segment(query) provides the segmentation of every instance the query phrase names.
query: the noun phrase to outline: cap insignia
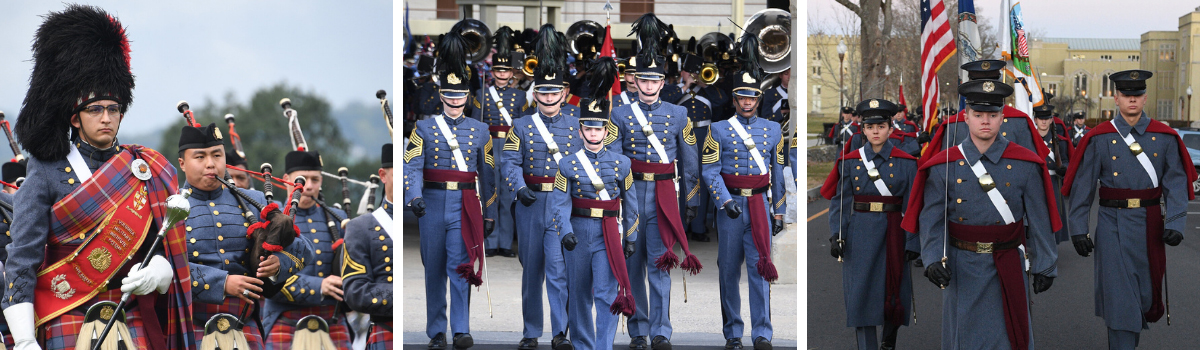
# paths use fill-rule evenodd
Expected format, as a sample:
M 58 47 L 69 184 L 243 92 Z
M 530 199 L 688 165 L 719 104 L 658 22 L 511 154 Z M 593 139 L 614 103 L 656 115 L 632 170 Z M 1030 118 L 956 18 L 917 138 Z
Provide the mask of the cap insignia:
M 990 82 L 985 82 L 982 86 L 983 91 L 987 93 L 990 93 L 994 91 L 995 87 L 994 83 L 989 81 Z
M 453 73 L 449 73 L 447 77 L 447 81 L 449 84 L 456 85 L 461 83 L 461 80 Z
M 986 62 L 982 62 L 981 67 L 984 70 L 990 70 L 991 63 L 984 61 Z
M 879 106 L 879 102 L 876 100 L 873 100 L 869 101 L 869 107 L 872 108 L 878 108 Z
M 751 84 L 756 82 L 753 78 L 748 72 L 744 72 L 743 75 L 742 80 L 743 78 L 743 83 L 751 83 Z
M 1139 72 L 1135 71 L 1134 71 L 1130 73 L 1130 78 L 1133 79 L 1138 79 L 1140 75 Z
M 215 139 L 218 140 L 222 140 L 223 138 L 222 134 L 219 129 L 219 128 L 214 127 L 213 130 L 213 134 Z

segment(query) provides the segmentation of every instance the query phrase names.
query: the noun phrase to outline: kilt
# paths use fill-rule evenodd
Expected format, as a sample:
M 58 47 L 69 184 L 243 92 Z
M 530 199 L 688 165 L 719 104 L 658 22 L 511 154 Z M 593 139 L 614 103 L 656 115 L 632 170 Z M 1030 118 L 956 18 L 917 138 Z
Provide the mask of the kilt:
M 283 312 L 276 320 L 272 328 L 268 330 L 267 343 L 267 349 L 274 350 L 290 350 L 296 328 L 296 323 L 302 318 L 309 315 L 317 315 L 329 321 L 326 316 L 331 315 L 335 306 L 315 306 Z M 350 335 L 343 315 L 336 324 L 329 324 L 329 333 L 334 345 L 341 349 L 349 349 L 351 345 Z
M 214 315 L 220 313 L 226 313 L 238 317 L 247 302 L 235 297 L 229 297 L 221 304 L 211 304 L 199 302 L 192 303 L 194 318 L 193 327 L 195 336 L 196 348 L 200 348 L 204 333 L 204 327 L 206 322 Z M 258 320 L 248 315 L 244 321 L 245 326 L 242 330 L 251 349 L 248 350 L 260 350 L 264 349 L 263 339 L 258 327 Z M 252 314 L 253 307 L 246 314 Z
M 393 350 L 393 336 L 392 331 L 388 330 L 392 327 L 392 322 L 387 322 L 385 327 L 373 322 L 371 328 L 371 332 L 368 336 L 366 350 Z
M 96 303 L 102 301 L 120 302 L 121 291 L 117 289 L 99 293 L 90 301 L 47 322 L 37 329 L 39 339 L 42 339 L 42 349 L 49 350 L 74 349 L 78 340 L 79 333 L 83 325 L 87 308 Z M 145 337 L 141 314 L 136 306 L 136 301 L 130 301 L 125 308 L 126 322 L 135 345 L 140 349 L 146 349 L 150 346 Z M 5 345 L 12 349 L 11 335 L 5 334 Z

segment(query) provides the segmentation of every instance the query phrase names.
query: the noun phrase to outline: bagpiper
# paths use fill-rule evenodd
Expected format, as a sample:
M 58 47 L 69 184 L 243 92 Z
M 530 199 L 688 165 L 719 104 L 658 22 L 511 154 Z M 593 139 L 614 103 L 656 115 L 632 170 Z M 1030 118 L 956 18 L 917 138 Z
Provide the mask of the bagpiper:
M 772 348 L 773 328 L 770 318 L 770 283 L 779 278 L 771 254 L 772 239 L 783 230 L 783 216 L 786 212 L 784 178 L 782 174 L 787 148 L 783 142 L 779 124 L 758 116 L 762 93 L 757 58 L 753 55 L 758 46 L 757 37 L 751 33 L 742 37 L 739 59 L 744 68 L 731 76 L 736 114 L 730 118 L 712 125 L 704 143 L 702 160 L 705 195 L 711 196 L 712 202 L 719 209 L 717 217 L 719 282 L 721 293 L 722 332 L 728 349 L 740 349 L 744 323 L 741 318 L 741 299 L 738 288 L 743 262 L 746 267 L 751 318 L 751 337 L 755 350 L 768 350 Z
M 376 210 L 367 215 L 360 215 L 346 224 L 345 251 L 341 272 L 345 294 L 345 301 L 352 310 L 370 315 L 371 325 L 366 347 L 369 350 L 393 350 L 393 290 L 394 286 L 392 252 L 388 250 L 396 248 L 393 238 L 395 231 L 393 211 L 392 144 L 388 143 L 382 147 L 381 158 L 381 168 L 377 171 L 384 188 L 385 201 Z M 438 346 L 429 348 L 444 349 L 446 345 L 444 339 Z
M 168 197 L 177 192 L 178 178 L 166 155 L 139 145 L 121 145 L 116 141 L 120 123 L 131 102 L 135 79 L 130 69 L 130 48 L 125 28 L 117 17 L 93 6 L 69 5 L 63 10 L 46 15 L 33 41 L 33 67 L 28 91 L 15 130 L 23 149 L 31 155 L 28 165 L 28 179 L 17 193 L 14 205 L 23 209 L 12 216 L 12 238 L 4 268 L 6 290 L 1 302 L 15 349 L 71 349 L 102 341 L 107 349 L 189 349 L 194 347 L 192 328 L 192 276 L 188 270 L 184 226 L 167 219 Z M 116 309 L 124 291 L 134 295 L 122 310 Z M 106 321 L 114 325 L 105 339 L 97 338 Z M 158 231 L 165 231 L 161 246 L 153 246 Z M 145 268 L 133 268 L 147 256 L 151 257 Z M 97 229 L 103 222 L 105 227 L 125 227 L 129 230 Z
M 477 92 L 474 98 L 482 102 L 474 118 L 487 123 L 493 144 L 503 144 L 512 130 L 513 122 L 521 116 L 521 110 L 526 104 L 525 93 L 513 86 L 514 65 L 523 61 L 524 54 L 509 50 L 515 43 L 514 33 L 511 28 L 505 26 L 496 31 L 495 40 L 496 51 L 492 57 L 492 74 L 494 84 Z M 488 257 L 499 255 L 507 257 L 515 257 L 512 247 L 514 232 L 514 216 L 512 210 L 513 198 L 509 186 L 499 186 L 497 198 L 498 214 L 496 231 L 487 237 L 485 253 Z M 502 149 L 496 148 L 493 156 L 498 159 L 502 158 Z M 494 173 L 495 178 L 501 178 L 500 167 Z
M 443 111 L 441 115 L 418 122 L 405 151 L 405 203 L 418 218 L 421 236 L 421 254 L 424 267 L 426 307 L 426 332 L 431 350 L 446 348 L 448 330 L 454 332 L 452 340 L 456 348 L 468 348 L 474 345 L 469 326 L 469 285 L 481 285 L 484 259 L 484 239 L 494 228 L 496 213 L 493 145 L 486 124 L 464 116 L 464 110 L 469 96 L 467 70 L 464 59 L 467 48 L 466 40 L 457 31 L 446 34 L 440 45 L 438 75 Z M 450 316 L 448 325 L 446 313 L 448 292 L 450 296 Z M 445 289 L 449 278 L 450 290 Z
M 1057 276 L 1057 251 L 1052 233 L 1061 227 L 1058 216 L 1047 208 L 1055 206 L 1051 182 L 1042 157 L 1000 135 L 1004 118 L 1003 99 L 1013 93 L 1013 87 L 996 80 L 971 80 L 959 86 L 958 93 L 965 97 L 968 108 L 962 115 L 969 129 L 969 136 L 964 142 L 934 154 L 918 168 L 902 228 L 919 234 L 926 278 L 943 289 L 941 348 L 1034 349 L 1028 297 L 1031 281 L 1034 294 L 1048 290 Z M 1030 278 L 1025 273 L 1026 255 L 1028 259 Z
M 866 138 L 866 145 L 843 154 L 821 188 L 821 195 L 830 200 L 829 214 L 831 255 L 841 261 L 847 326 L 855 328 L 858 350 L 895 349 L 899 327 L 909 325 L 912 300 L 911 261 L 919 257 L 920 248 L 917 235 L 905 232 L 900 226 L 917 168 L 917 158 L 897 147 L 888 134 L 898 131 L 890 120 L 898 107 L 888 100 L 871 99 L 858 103 L 857 110 L 863 117 L 862 135 Z M 883 326 L 882 342 L 877 342 L 877 326 Z
M 229 168 L 226 168 L 226 172 L 229 176 L 235 186 L 241 189 L 251 189 L 251 179 L 248 173 L 242 171 Z M 232 149 L 227 147 L 225 150 L 226 158 L 226 165 L 231 166 L 238 167 L 242 169 L 248 169 L 248 165 L 247 161 Z
M 678 266 L 688 273 L 697 274 L 702 267 L 698 258 L 691 254 L 683 224 L 696 216 L 699 192 L 696 140 L 692 132 L 693 125 L 683 107 L 659 100 L 659 91 L 663 84 L 665 61 L 657 52 L 666 25 L 652 14 L 645 14 L 635 22 L 631 34 L 636 33 L 642 51 L 636 56 L 636 81 L 639 93 L 637 102 L 615 108 L 611 115 L 616 137 L 610 148 L 630 158 L 638 204 L 638 213 L 636 250 L 627 263 L 638 310 L 627 322 L 633 350 L 641 350 L 650 345 L 654 350 L 669 349 L 672 330 L 669 316 L 671 280 L 669 271 Z M 680 221 L 678 202 L 683 195 L 687 203 L 684 221 Z M 684 258 L 680 259 L 672 250 L 677 242 L 683 247 Z M 682 172 L 676 172 L 677 163 Z
M 1095 314 L 1105 320 L 1110 349 L 1133 349 L 1138 345 L 1141 331 L 1148 328 L 1149 323 L 1159 321 L 1165 312 L 1164 303 L 1166 272 L 1165 245 L 1176 246 L 1183 241 L 1189 202 L 1195 198 L 1191 185 L 1198 178 L 1185 145 L 1173 128 L 1148 116 L 1143 109 L 1146 101 L 1146 81 L 1154 74 L 1143 70 L 1126 70 L 1109 75 L 1117 90 L 1115 97 L 1120 116 L 1098 125 L 1083 137 L 1073 155 L 1062 189 L 1069 202 L 1069 226 L 1072 242 L 1078 254 L 1085 257 L 1095 250 Z M 1099 195 L 1098 221 L 1094 231 L 1089 230 L 1089 218 L 1097 191 Z

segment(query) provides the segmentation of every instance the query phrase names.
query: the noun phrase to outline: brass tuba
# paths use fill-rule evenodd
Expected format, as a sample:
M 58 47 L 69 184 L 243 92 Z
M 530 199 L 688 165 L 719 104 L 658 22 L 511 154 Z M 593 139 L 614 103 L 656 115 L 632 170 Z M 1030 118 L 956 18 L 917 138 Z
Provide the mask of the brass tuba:
M 466 19 L 457 23 L 451 31 L 457 31 L 467 41 L 468 45 L 465 60 L 472 62 L 480 62 L 490 54 L 492 47 L 492 33 L 484 23 L 475 19 Z
M 746 32 L 757 36 L 759 43 L 758 51 L 760 59 L 759 66 L 768 73 L 778 73 L 791 68 L 791 15 L 786 11 L 779 9 L 766 9 L 756 13 L 747 20 L 744 27 Z
M 717 32 L 711 32 L 701 37 L 697 43 L 696 52 L 705 62 L 712 62 L 725 61 L 733 59 L 734 49 L 734 41 L 724 34 Z
M 575 55 L 577 60 L 589 59 L 595 56 L 599 47 L 602 43 L 604 36 L 604 27 L 595 21 L 587 20 L 580 20 L 571 25 L 566 32 L 566 36 L 568 43 L 568 49 L 571 54 Z

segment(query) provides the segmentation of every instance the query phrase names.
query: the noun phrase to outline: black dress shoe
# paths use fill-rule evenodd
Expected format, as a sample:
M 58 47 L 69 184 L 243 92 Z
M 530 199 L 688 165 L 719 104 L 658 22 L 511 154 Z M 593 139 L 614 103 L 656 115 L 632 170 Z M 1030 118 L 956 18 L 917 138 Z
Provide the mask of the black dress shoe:
M 671 350 L 671 345 L 670 340 L 663 336 L 659 335 L 654 337 L 651 346 L 652 350 Z
M 485 252 L 486 257 L 492 257 L 496 255 L 497 255 L 497 249 L 486 249 Z
M 505 249 L 501 248 L 499 251 L 499 255 L 506 257 L 516 257 L 516 253 L 513 250 L 509 249 Z
M 765 338 L 761 336 L 755 339 L 754 346 L 755 350 L 772 350 L 773 347 L 770 341 Z
M 446 339 L 444 333 L 439 333 L 433 337 L 428 344 L 428 349 L 433 350 L 443 350 L 447 347 Z
M 691 236 L 693 241 L 694 240 L 700 242 L 709 242 L 712 240 L 708 237 L 707 233 L 693 233 Z
M 565 334 L 561 333 L 552 338 L 552 350 L 573 350 L 574 348 L 570 340 L 566 336 Z
M 725 349 L 728 350 L 742 350 L 743 348 L 740 338 L 730 338 L 732 339 L 727 339 L 727 344 L 726 342 Z
M 645 337 L 636 337 L 632 339 L 629 346 L 631 350 L 647 350 L 647 342 Z
M 474 345 L 472 336 L 468 333 L 459 333 L 454 335 L 453 340 L 455 349 L 466 349 L 471 347 Z
M 535 350 L 538 346 L 538 342 L 537 338 L 523 338 L 518 345 L 518 350 Z

